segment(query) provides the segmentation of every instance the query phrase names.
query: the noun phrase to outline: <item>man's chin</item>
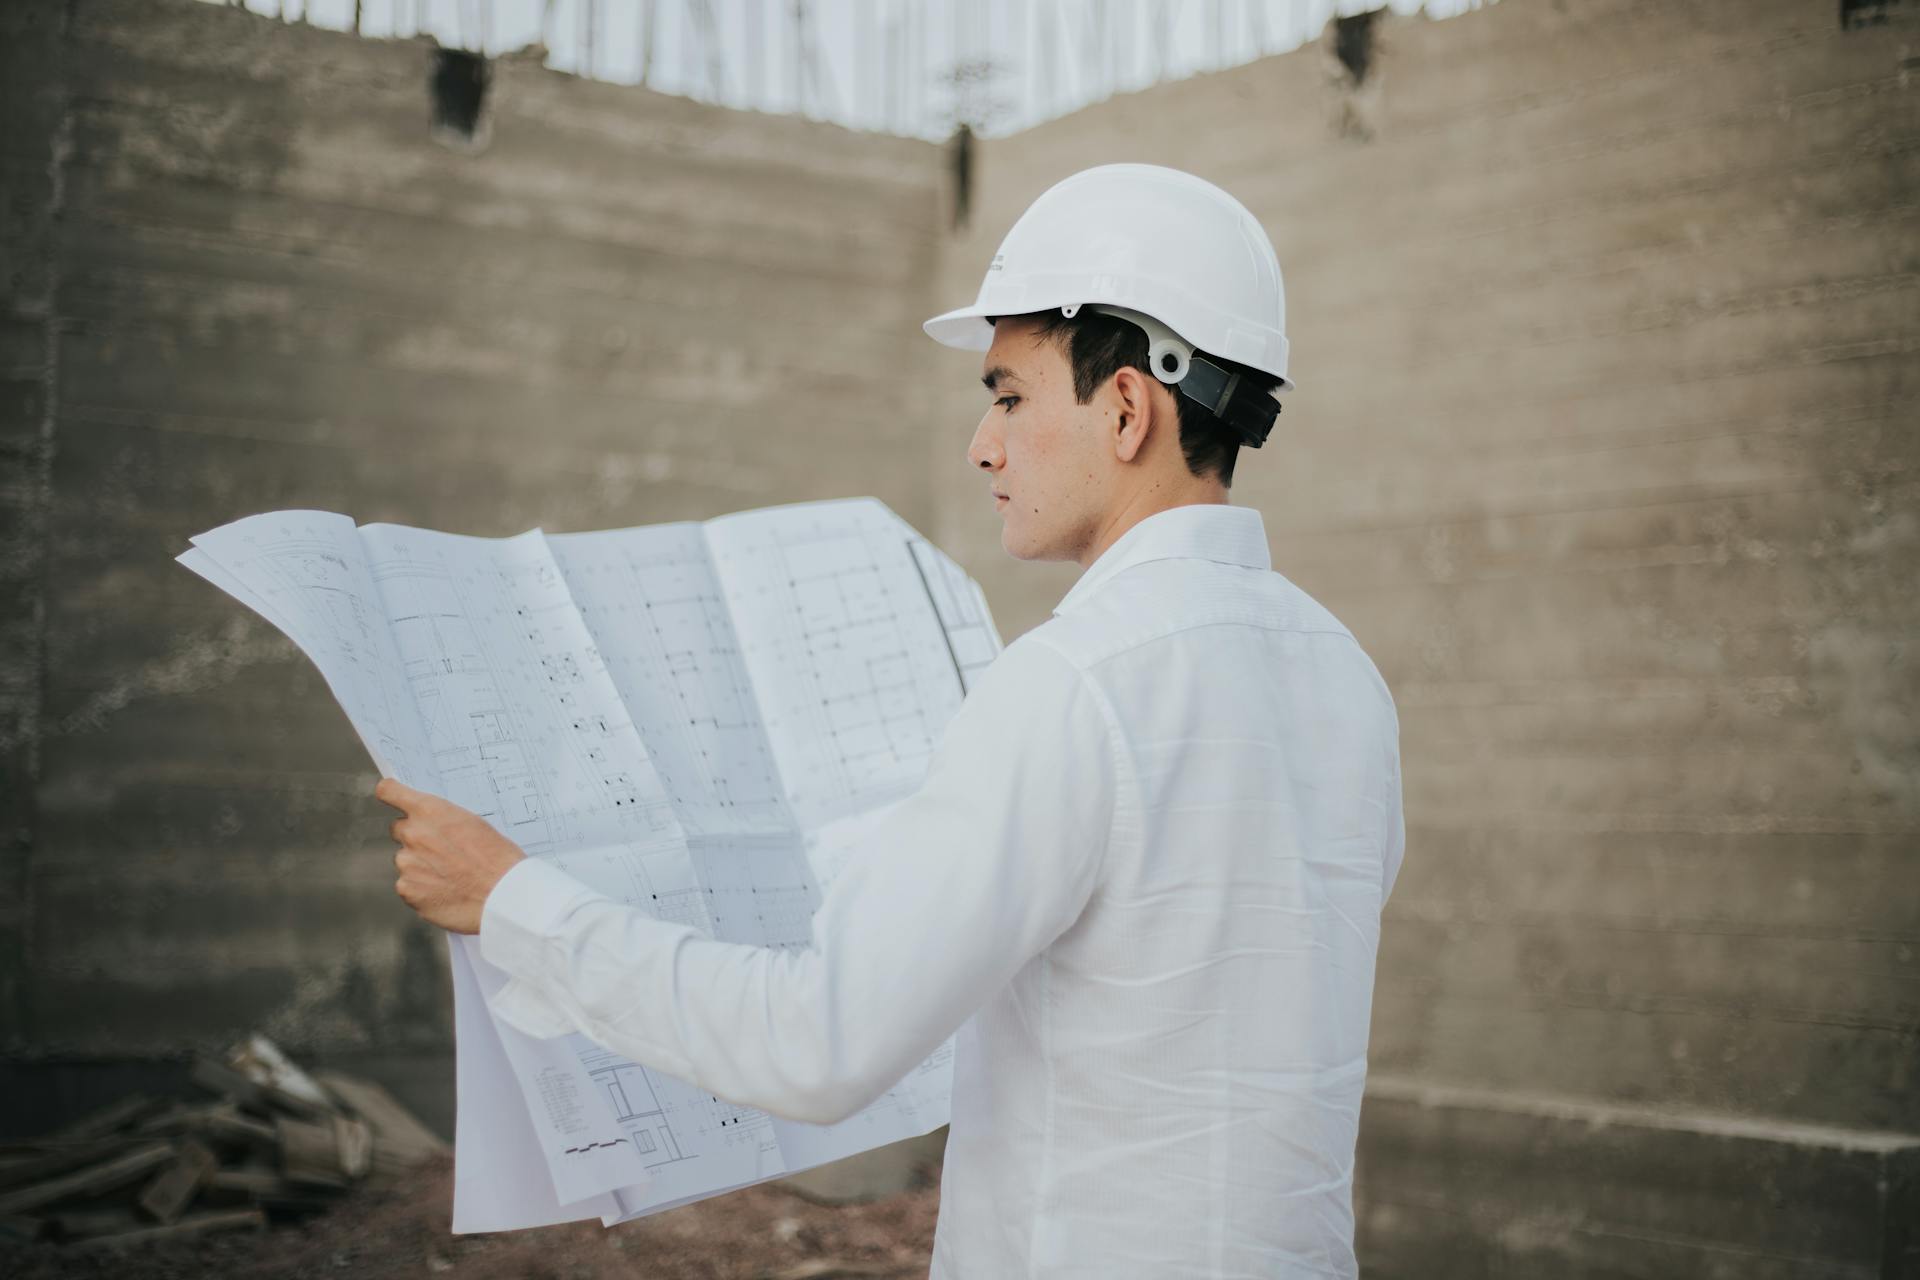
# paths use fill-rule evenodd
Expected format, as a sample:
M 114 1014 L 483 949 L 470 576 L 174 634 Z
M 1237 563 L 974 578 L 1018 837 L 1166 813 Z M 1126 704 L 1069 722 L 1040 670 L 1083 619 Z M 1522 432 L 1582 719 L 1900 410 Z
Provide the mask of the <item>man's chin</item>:
M 1022 538 L 1010 527 L 1003 526 L 1001 543 L 1007 554 L 1016 559 L 1029 562 L 1058 560 L 1071 558 L 1050 548 Z

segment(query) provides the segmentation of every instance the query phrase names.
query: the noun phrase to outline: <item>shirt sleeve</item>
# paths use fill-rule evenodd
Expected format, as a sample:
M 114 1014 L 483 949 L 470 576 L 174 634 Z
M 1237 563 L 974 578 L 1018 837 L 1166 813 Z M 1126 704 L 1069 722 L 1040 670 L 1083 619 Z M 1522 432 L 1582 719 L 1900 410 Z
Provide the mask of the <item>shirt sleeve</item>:
M 1392 893 L 1404 861 L 1406 842 L 1405 824 L 1400 777 L 1396 769 L 1393 777 L 1382 883 L 1382 905 Z
M 1005 649 L 950 723 L 921 786 L 877 823 L 832 883 L 815 917 L 812 946 L 786 951 L 717 941 L 601 896 L 554 868 L 528 858 L 504 877 L 486 902 L 479 934 L 483 955 L 512 978 L 493 1006 L 508 1023 L 537 1036 L 577 1029 L 604 1046 L 736 1103 L 807 1122 L 830 1123 L 852 1114 L 890 1087 L 1077 919 L 1090 899 L 1115 823 L 1121 747 L 1102 698 L 1075 665 L 1030 635 Z
M 1406 841 L 1402 772 L 1399 745 L 1399 726 L 1397 710 L 1388 695 L 1388 724 L 1390 735 L 1388 742 L 1388 794 L 1389 808 L 1386 846 L 1384 853 L 1381 902 L 1384 906 L 1396 883 L 1404 861 Z

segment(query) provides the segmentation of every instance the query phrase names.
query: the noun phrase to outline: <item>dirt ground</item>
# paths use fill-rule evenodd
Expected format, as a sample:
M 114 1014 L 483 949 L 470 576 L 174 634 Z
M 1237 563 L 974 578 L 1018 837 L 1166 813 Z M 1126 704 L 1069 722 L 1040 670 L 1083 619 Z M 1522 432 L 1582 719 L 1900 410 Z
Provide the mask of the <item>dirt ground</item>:
M 409 1191 L 361 1189 L 321 1216 L 256 1234 L 212 1236 L 118 1252 L 0 1243 L 0 1274 L 15 1280 L 201 1280 L 205 1277 L 239 1280 L 363 1280 L 444 1275 L 475 1280 L 826 1280 L 835 1277 L 924 1277 L 928 1267 L 938 1198 L 936 1182 L 864 1205 L 833 1207 L 813 1203 L 778 1184 L 764 1184 L 607 1230 L 593 1222 L 521 1232 L 456 1237 L 450 1234 L 451 1162 L 443 1159 L 416 1172 Z

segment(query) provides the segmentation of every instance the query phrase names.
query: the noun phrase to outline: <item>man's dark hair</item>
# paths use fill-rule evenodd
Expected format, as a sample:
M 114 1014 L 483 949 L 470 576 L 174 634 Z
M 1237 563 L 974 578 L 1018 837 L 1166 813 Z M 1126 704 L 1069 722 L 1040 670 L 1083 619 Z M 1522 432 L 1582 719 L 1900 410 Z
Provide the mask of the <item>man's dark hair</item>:
M 1035 322 L 1040 336 L 1060 345 L 1072 369 L 1076 399 L 1083 404 L 1121 368 L 1132 367 L 1153 379 L 1148 363 L 1149 341 L 1141 327 L 1119 317 L 1083 309 L 1071 318 L 1056 309 L 1014 317 Z M 1177 410 L 1182 451 L 1190 472 L 1197 477 L 1217 475 L 1223 485 L 1230 487 L 1239 448 L 1239 435 L 1208 410 L 1171 387 Z M 1271 390 L 1280 381 L 1269 374 L 1210 354 L 1206 358 L 1230 372 L 1240 372 L 1246 383 L 1261 391 Z

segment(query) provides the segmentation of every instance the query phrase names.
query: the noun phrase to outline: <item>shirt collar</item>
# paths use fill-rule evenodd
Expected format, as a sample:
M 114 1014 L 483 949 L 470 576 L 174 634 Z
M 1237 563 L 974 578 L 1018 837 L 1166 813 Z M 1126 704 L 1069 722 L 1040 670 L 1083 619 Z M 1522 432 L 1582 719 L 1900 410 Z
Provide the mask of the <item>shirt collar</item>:
M 1179 506 L 1155 513 L 1132 526 L 1091 564 L 1052 612 L 1059 614 L 1081 604 L 1123 570 L 1147 562 L 1166 559 L 1193 558 L 1263 570 L 1272 568 L 1263 520 L 1257 509 L 1209 503 Z

